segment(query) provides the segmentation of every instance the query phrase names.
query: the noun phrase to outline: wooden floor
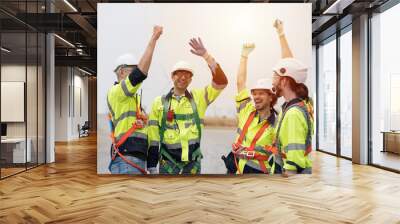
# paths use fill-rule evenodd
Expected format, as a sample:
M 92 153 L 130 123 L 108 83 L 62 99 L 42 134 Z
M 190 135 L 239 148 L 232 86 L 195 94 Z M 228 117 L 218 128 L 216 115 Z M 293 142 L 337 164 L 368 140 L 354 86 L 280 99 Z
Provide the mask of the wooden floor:
M 400 154 L 397 154 L 389 152 L 374 151 L 373 157 L 372 159 L 374 164 L 375 164 L 391 168 L 396 170 L 400 170 Z
M 97 176 L 96 171 L 96 144 L 94 136 L 79 141 L 56 145 L 56 163 L 40 167 L 0 181 L 0 223 L 179 223 L 342 223 L 400 223 L 400 175 L 372 167 L 353 165 L 348 161 L 321 153 L 314 153 L 314 174 L 293 176 L 289 178 L 261 176 L 231 177 L 217 176 L 177 177 Z

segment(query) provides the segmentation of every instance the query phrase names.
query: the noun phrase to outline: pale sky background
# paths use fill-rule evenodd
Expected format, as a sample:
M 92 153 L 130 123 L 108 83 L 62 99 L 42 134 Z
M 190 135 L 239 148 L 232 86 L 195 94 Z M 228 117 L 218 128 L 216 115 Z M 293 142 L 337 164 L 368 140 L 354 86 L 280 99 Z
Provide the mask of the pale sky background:
M 193 64 L 196 71 L 189 89 L 204 87 L 211 82 L 211 74 L 205 61 L 201 58 L 190 53 L 189 39 L 193 37 L 201 37 L 205 46 L 210 54 L 214 56 L 225 72 L 229 80 L 229 85 L 215 102 L 209 108 L 206 115 L 235 117 L 234 98 L 236 91 L 236 74 L 238 69 L 242 43 L 247 42 L 255 42 L 256 48 L 249 57 L 248 70 L 248 87 L 256 83 L 257 78 L 271 78 L 271 70 L 280 57 L 280 48 L 277 35 L 272 25 L 276 17 L 284 22 L 285 32 L 294 55 L 311 68 L 312 47 L 311 26 L 311 4 L 267 4 L 261 3 L 247 4 L 217 3 L 209 4 L 200 3 L 192 4 L 167 3 L 159 4 L 152 3 L 132 4 L 114 4 L 107 3 L 98 5 L 98 114 L 108 113 L 106 102 L 107 91 L 116 79 L 113 69 L 115 59 L 120 55 L 126 53 L 133 53 L 140 59 L 152 33 L 153 26 L 157 24 L 164 26 L 164 31 L 158 42 L 154 54 L 148 77 L 142 85 L 143 93 L 143 105 L 149 113 L 153 99 L 157 96 L 167 93 L 172 86 L 170 71 L 173 65 L 179 60 L 185 60 Z M 310 85 L 313 78 L 308 78 Z M 312 87 L 310 95 L 314 95 Z

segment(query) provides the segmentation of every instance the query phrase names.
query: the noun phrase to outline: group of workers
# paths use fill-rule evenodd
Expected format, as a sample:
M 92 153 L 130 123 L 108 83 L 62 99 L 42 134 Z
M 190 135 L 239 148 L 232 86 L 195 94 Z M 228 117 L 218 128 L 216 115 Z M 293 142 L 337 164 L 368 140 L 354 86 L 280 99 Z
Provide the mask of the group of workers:
M 199 89 L 187 90 L 194 74 L 193 68 L 188 62 L 182 61 L 177 62 L 171 71 L 173 86 L 169 92 L 156 98 L 153 103 L 150 114 L 146 115 L 142 108 L 140 96 L 137 92 L 148 73 L 156 43 L 163 31 L 162 26 L 154 26 L 153 34 L 143 55 L 139 62 L 133 55 L 127 54 L 118 58 L 114 70 L 118 80 L 110 89 L 107 96 L 112 134 L 111 160 L 109 169 L 112 174 L 200 174 L 202 154 L 200 147 L 205 113 L 208 107 L 220 94 L 228 84 L 228 80 L 222 68 L 207 50 L 199 37 L 190 40 L 191 53 L 204 59 L 210 69 L 212 76 L 211 84 Z M 255 173 L 290 175 L 295 174 L 310 174 L 312 166 L 310 157 L 313 128 L 313 106 L 305 82 L 307 78 L 308 68 L 293 56 L 286 39 L 282 21 L 276 20 L 273 25 L 278 35 L 281 48 L 281 58 L 272 70 L 272 77 L 258 80 L 256 85 L 248 89 L 246 86 L 248 57 L 255 47 L 255 43 L 245 43 L 242 49 L 239 69 L 237 75 L 237 86 L 236 105 L 238 121 L 237 136 L 229 154 L 222 157 L 228 173 L 238 174 Z M 279 114 L 273 108 L 281 96 L 285 101 Z

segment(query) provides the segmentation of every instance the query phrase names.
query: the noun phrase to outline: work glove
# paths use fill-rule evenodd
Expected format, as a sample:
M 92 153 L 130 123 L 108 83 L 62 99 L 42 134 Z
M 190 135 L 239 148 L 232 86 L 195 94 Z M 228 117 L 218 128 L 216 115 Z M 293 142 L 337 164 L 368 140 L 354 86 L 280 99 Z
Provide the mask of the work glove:
M 276 19 L 273 25 L 276 30 L 277 34 L 280 36 L 284 35 L 284 31 L 283 22 L 281 20 L 277 19 Z
M 151 174 L 158 174 L 158 170 L 157 167 L 151 167 L 147 169 L 150 175 Z
M 255 46 L 255 44 L 253 43 L 247 43 L 243 44 L 241 56 L 245 57 L 247 58 L 250 53 L 254 50 Z

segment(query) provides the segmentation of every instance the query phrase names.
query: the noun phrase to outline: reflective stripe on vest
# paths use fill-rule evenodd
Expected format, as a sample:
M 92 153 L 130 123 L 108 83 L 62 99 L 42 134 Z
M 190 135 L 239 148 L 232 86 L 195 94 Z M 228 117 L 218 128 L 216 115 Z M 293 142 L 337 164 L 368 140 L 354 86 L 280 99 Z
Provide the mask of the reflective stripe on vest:
M 186 121 L 187 120 L 191 120 L 195 123 L 199 133 L 198 138 L 198 142 L 200 143 L 201 136 L 202 132 L 201 127 L 201 121 L 198 113 L 197 106 L 194 101 L 193 95 L 186 90 L 185 95 L 189 100 L 192 108 L 193 113 L 189 114 L 175 114 L 173 119 Z M 172 88 L 167 95 L 162 97 L 163 113 L 162 112 L 161 126 L 159 130 L 160 142 L 164 144 L 164 133 L 167 126 L 166 119 L 172 97 L 173 91 Z M 182 152 L 182 160 L 189 159 L 189 146 L 191 142 L 197 141 L 196 139 L 194 140 L 188 140 L 187 145 L 186 142 L 181 142 L 173 144 L 166 145 L 167 149 L 175 149 L 180 145 Z M 165 150 L 161 146 L 161 150 Z M 162 152 L 165 154 L 168 152 Z
M 146 136 L 148 135 L 140 132 L 135 131 L 137 132 L 135 132 L 130 135 L 130 137 L 134 137 L 147 140 L 148 137 Z M 123 133 L 116 137 L 117 141 L 118 140 L 126 133 Z
M 127 97 L 132 97 L 135 95 L 129 91 L 125 81 L 122 81 L 121 84 L 122 89 L 124 93 Z
M 282 125 L 283 121 L 287 111 L 292 108 L 295 107 L 299 108 L 300 110 L 303 114 L 307 122 L 308 130 L 306 139 L 306 143 L 304 149 L 308 149 L 306 148 L 311 145 L 311 133 L 312 129 L 311 120 L 307 110 L 305 107 L 304 102 L 299 102 L 301 103 L 297 103 L 290 106 L 283 111 L 282 116 L 279 122 L 277 127 L 276 138 L 275 137 L 276 141 L 275 144 L 281 152 L 282 148 L 280 144 L 280 140 L 279 137 L 280 133 L 280 129 Z M 289 146 L 290 150 L 293 150 L 294 145 L 292 143 L 292 146 Z M 301 150 L 302 148 L 298 149 Z
M 166 146 L 167 149 L 181 149 L 182 147 L 181 143 L 168 144 L 164 142 L 162 144 Z M 192 139 L 188 141 L 188 142 L 189 147 L 191 145 L 198 144 L 196 143 L 200 144 L 200 140 L 198 139 Z
M 243 109 L 246 107 L 247 103 L 248 103 L 252 100 L 249 98 L 247 98 L 243 100 L 243 103 L 242 101 L 237 109 L 237 113 L 238 113 Z
M 118 118 L 113 121 L 114 127 L 117 127 L 118 123 L 124 119 L 130 117 L 135 117 L 136 119 L 136 111 L 127 111 L 123 113 L 118 117 Z

